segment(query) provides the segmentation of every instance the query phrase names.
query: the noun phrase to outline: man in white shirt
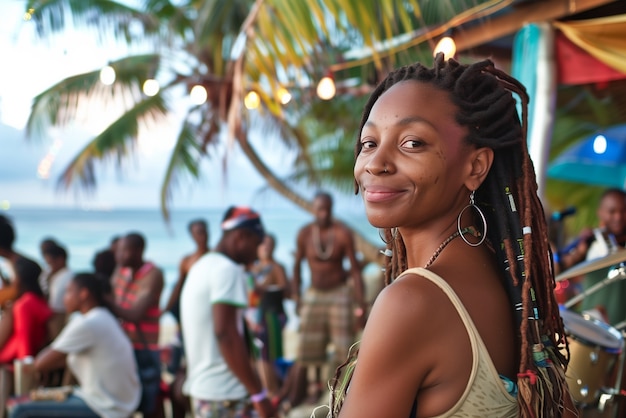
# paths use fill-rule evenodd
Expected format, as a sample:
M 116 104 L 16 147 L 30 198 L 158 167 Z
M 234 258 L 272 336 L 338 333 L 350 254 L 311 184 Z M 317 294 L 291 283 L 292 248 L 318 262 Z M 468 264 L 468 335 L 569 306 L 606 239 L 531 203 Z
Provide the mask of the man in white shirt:
M 253 407 L 261 418 L 267 418 L 275 415 L 261 382 L 252 366 L 243 331 L 243 313 L 248 301 L 245 266 L 256 260 L 257 248 L 265 234 L 259 215 L 247 207 L 231 207 L 226 212 L 221 227 L 223 234 L 214 251 L 207 253 L 194 263 L 189 271 L 181 293 L 181 320 L 187 365 L 187 377 L 183 392 L 191 398 L 192 413 L 195 418 L 247 416 Z

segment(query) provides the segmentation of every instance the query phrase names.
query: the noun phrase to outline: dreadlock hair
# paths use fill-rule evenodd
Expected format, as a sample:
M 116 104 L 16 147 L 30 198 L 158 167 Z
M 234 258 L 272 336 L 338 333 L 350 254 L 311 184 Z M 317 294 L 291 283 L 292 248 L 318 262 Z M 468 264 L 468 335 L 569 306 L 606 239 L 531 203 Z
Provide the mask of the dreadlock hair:
M 569 358 L 569 351 L 558 306 L 553 293 L 555 283 L 546 221 L 543 208 L 538 196 L 536 178 L 526 144 L 528 96 L 522 84 L 494 66 L 493 62 L 486 60 L 469 65 L 463 65 L 452 59 L 446 61 L 442 54 L 437 54 L 433 68 L 428 68 L 418 63 L 400 68 L 390 73 L 376 88 L 366 104 L 360 126 L 360 132 L 368 119 L 374 103 L 392 86 L 407 80 L 435 85 L 449 96 L 458 109 L 455 120 L 469 131 L 464 141 L 477 147 L 488 147 L 494 151 L 494 159 L 490 171 L 476 193 L 475 198 L 489 225 L 487 237 L 493 245 L 519 329 L 518 336 L 520 342 L 519 367 L 517 379 L 520 417 L 560 417 L 569 394 L 564 374 Z M 384 241 L 393 254 L 386 259 L 385 281 L 388 285 L 407 268 L 406 248 L 401 237 L 386 228 Z M 331 416 L 337 415 L 343 400 L 340 388 L 345 388 L 350 377 L 344 377 L 341 385 L 337 384 L 344 368 L 351 371 L 356 360 L 350 358 L 336 371 L 331 403 Z M 522 108 L 521 124 L 512 92 L 520 97 Z M 362 145 L 357 140 L 355 152 L 360 153 Z

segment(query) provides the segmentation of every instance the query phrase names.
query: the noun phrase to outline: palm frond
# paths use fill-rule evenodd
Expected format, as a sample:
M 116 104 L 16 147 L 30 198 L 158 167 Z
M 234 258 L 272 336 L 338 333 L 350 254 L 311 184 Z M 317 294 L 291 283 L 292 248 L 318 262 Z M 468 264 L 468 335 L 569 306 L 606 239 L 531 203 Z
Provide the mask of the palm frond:
M 154 13 L 145 13 L 122 2 L 110 0 L 28 0 L 26 4 L 26 10 L 32 10 L 31 21 L 35 23 L 37 34 L 41 37 L 45 37 L 55 33 L 62 32 L 68 28 L 68 18 L 71 18 L 73 25 L 96 29 L 99 34 L 112 34 L 116 39 L 125 41 L 129 43 L 143 41 L 147 35 L 153 34 L 158 31 L 159 27 L 158 15 Z
M 41 138 L 45 136 L 50 126 L 63 126 L 76 119 L 79 109 L 87 103 L 91 101 L 106 103 L 110 101 L 115 102 L 118 107 L 123 104 L 124 99 L 140 100 L 140 87 L 146 79 L 154 77 L 159 61 L 159 56 L 154 54 L 146 54 L 142 55 L 129 56 L 110 64 L 116 71 L 116 82 L 114 86 L 105 86 L 99 81 L 100 70 L 84 73 L 69 77 L 52 86 L 34 98 L 29 117 L 26 126 L 26 138 Z
M 203 152 L 202 147 L 196 137 L 196 126 L 189 119 L 191 114 L 188 114 L 182 126 L 166 167 L 165 175 L 161 185 L 160 200 L 161 198 L 161 209 L 164 219 L 169 220 L 169 203 L 171 200 L 173 191 L 177 185 L 177 180 L 181 174 L 185 173 L 190 174 L 192 178 L 197 179 L 200 174 L 200 159 Z
M 160 119 L 168 112 L 162 94 L 144 99 L 121 116 L 87 144 L 72 160 L 63 172 L 59 179 L 59 185 L 68 188 L 74 183 L 86 189 L 93 188 L 96 184 L 94 174 L 94 164 L 96 160 L 102 160 L 108 158 L 112 158 L 117 161 L 118 165 L 121 165 L 125 157 L 131 153 L 134 149 L 141 124 Z

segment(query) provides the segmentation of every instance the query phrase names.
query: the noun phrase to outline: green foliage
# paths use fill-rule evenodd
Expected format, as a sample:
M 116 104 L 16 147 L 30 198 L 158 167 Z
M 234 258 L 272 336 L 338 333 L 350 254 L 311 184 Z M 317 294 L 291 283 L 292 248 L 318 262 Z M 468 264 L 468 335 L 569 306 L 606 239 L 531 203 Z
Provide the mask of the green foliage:
M 103 43 L 115 39 L 148 53 L 125 57 L 109 64 L 117 71 L 114 86 L 104 86 L 99 81 L 99 69 L 62 80 L 39 95 L 34 101 L 27 129 L 29 137 L 44 138 L 50 126 L 63 126 L 73 122 L 88 102 L 125 103 L 125 112 L 100 134 L 90 140 L 64 171 L 60 181 L 65 188 L 75 184 L 85 189 L 96 186 L 95 165 L 100 160 L 114 160 L 119 165 L 134 152 L 140 123 L 165 118 L 193 85 L 202 84 L 207 90 L 208 102 L 187 112 L 165 171 L 161 200 L 165 214 L 177 178 L 186 173 L 195 179 L 199 176 L 198 168 L 208 146 L 219 140 L 224 123 L 232 125 L 229 129 L 239 140 L 247 138 L 249 129 L 264 129 L 279 137 L 287 148 L 296 148 L 298 156 L 294 174 L 284 181 L 316 183 L 323 179 L 346 191 L 352 180 L 352 150 L 360 100 L 343 99 L 321 102 L 314 93 L 316 81 L 333 66 L 351 60 L 342 56 L 354 48 L 366 48 L 366 66 L 350 65 L 334 74 L 338 84 L 349 78 L 359 85 L 375 84 L 384 70 L 397 63 L 393 54 L 377 54 L 383 41 L 413 30 L 423 19 L 418 0 L 387 1 L 339 0 L 294 1 L 290 0 L 189 0 L 185 1 L 147 0 L 137 7 L 113 0 L 28 0 L 26 4 L 39 35 L 44 38 L 74 27 L 88 27 Z M 261 108 L 252 113 L 239 105 L 249 89 L 257 90 L 261 98 Z M 155 78 L 163 85 L 156 97 L 148 98 L 140 91 L 144 81 Z M 288 87 L 294 98 L 288 106 L 282 105 L 275 92 L 281 87 Z M 236 71 L 241 59 L 243 73 Z M 272 177 L 269 169 L 261 174 Z

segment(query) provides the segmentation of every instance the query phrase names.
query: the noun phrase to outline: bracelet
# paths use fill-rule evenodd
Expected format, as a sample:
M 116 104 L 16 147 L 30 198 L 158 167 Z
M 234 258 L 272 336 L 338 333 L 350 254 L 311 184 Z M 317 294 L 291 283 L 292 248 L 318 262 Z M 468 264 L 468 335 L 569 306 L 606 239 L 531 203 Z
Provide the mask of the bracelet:
M 262 391 L 256 394 L 251 395 L 250 398 L 251 402 L 256 403 L 260 402 L 267 398 L 267 393 L 266 389 L 263 389 Z

